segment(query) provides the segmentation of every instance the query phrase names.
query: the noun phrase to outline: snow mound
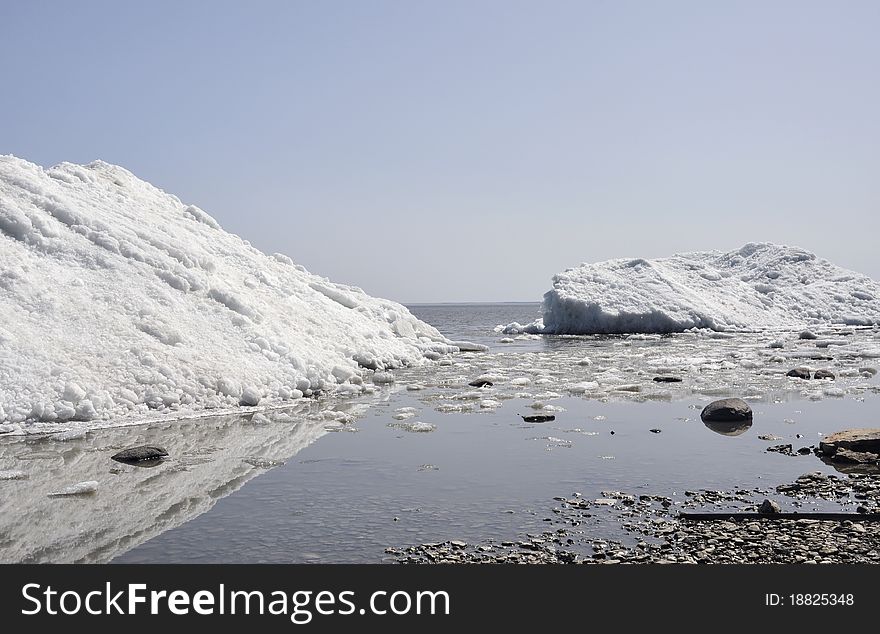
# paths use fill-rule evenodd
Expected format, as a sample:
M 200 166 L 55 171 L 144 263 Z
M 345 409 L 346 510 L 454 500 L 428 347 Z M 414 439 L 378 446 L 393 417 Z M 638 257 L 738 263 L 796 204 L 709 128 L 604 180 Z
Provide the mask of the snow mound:
M 880 322 L 880 284 L 868 277 L 842 268 L 803 249 L 766 243 L 750 243 L 738 250 L 726 253 L 715 251 L 687 253 L 659 259 L 618 259 L 571 268 L 553 277 L 553 288 L 543 296 L 543 319 L 526 326 L 515 324 L 502 328 L 503 332 L 524 332 L 554 334 L 671 333 L 696 328 L 717 330 L 794 330 L 815 324 L 871 325 Z
M 312 274 L 283 255 L 265 255 L 238 236 L 226 232 L 205 212 L 141 180 L 123 168 L 98 161 L 83 166 L 66 163 L 47 169 L 12 156 L 0 157 L 0 431 L 20 431 L 30 423 L 93 422 L 141 419 L 155 411 L 182 411 L 262 405 L 298 398 L 342 383 L 361 391 L 364 369 L 381 371 L 480 346 L 450 341 L 399 304 L 369 296 L 359 288 L 338 284 Z

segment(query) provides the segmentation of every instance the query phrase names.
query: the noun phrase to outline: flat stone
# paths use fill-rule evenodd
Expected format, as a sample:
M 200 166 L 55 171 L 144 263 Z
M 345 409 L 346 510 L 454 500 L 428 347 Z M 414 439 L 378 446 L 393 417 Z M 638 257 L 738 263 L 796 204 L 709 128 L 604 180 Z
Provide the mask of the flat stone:
M 867 452 L 875 454 L 880 454 L 880 429 L 872 428 L 874 429 L 859 429 L 847 430 L 835 433 L 825 437 L 820 441 L 819 446 L 820 451 L 827 455 L 834 455 L 839 449 L 845 449 L 857 452 Z
M 835 462 L 845 462 L 861 464 L 876 464 L 880 459 L 880 455 L 874 453 L 853 451 L 849 449 L 840 448 L 831 456 L 831 460 Z
M 144 445 L 130 448 L 121 451 L 111 456 L 113 460 L 124 463 L 136 463 L 146 461 L 155 461 L 160 460 L 168 456 L 167 451 L 160 447 Z

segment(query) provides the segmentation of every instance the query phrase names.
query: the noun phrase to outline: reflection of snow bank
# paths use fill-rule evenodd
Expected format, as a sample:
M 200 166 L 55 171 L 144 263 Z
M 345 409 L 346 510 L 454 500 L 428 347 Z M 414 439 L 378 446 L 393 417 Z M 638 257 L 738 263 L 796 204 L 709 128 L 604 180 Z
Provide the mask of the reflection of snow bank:
M 552 334 L 651 333 L 679 332 L 692 328 L 706 328 L 714 330 L 796 329 L 808 324 L 829 324 L 869 325 L 880 323 L 880 284 L 866 276 L 841 268 L 802 249 L 765 243 L 752 243 L 728 254 L 715 251 L 690 253 L 655 260 L 623 259 L 581 265 L 553 277 L 553 288 L 544 295 L 543 319 L 528 325 L 511 324 L 501 329 L 505 334 L 525 332 Z
M 184 411 L 281 402 L 344 383 L 361 391 L 360 367 L 382 370 L 457 351 L 459 347 L 397 303 L 370 297 L 358 288 L 334 283 L 310 273 L 283 255 L 267 256 L 237 236 L 224 232 L 208 214 L 136 178 L 125 169 L 98 161 L 85 166 L 65 163 L 47 170 L 11 156 L 1 156 L 0 167 L 0 433 L 16 431 L 23 422 L 57 423 L 143 417 L 150 411 Z
M 6 438 L 0 445 L 0 473 L 14 475 L 0 484 L 0 562 L 101 563 L 209 510 L 217 500 L 236 490 L 269 467 L 279 465 L 325 433 L 322 420 L 296 422 L 286 415 L 275 413 L 270 421 L 257 424 L 235 417 L 156 423 L 145 426 L 101 430 L 80 440 L 59 442 L 53 436 L 30 440 Z M 122 464 L 111 460 L 111 456 L 124 447 L 145 444 L 160 445 L 170 453 L 168 459 L 151 468 Z

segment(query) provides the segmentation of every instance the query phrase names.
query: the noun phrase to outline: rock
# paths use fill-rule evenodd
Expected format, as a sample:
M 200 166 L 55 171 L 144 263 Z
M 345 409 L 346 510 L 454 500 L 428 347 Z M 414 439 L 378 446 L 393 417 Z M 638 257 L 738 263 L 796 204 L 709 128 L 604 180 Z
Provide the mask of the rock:
M 781 508 L 779 504 L 774 501 L 768 500 L 770 499 L 765 499 L 758 507 L 758 513 L 767 515 L 772 514 L 776 514 L 781 512 Z
M 542 423 L 556 420 L 554 415 L 527 415 L 529 416 L 520 415 L 524 422 L 537 423 Z
M 811 372 L 808 368 L 804 367 L 797 367 L 787 372 L 786 376 L 794 378 L 798 378 L 807 380 L 811 379 Z
M 792 444 L 785 444 L 783 445 L 777 445 L 765 448 L 767 452 L 772 452 L 779 453 L 785 455 L 791 456 L 795 455 L 792 448 Z
M 827 455 L 834 455 L 839 449 L 846 449 L 855 452 L 868 452 L 874 454 L 880 454 L 880 429 L 859 429 L 847 430 L 835 433 L 825 437 L 820 441 L 819 446 L 820 451 Z
M 653 382 L 670 383 L 675 383 L 682 382 L 682 379 L 678 377 L 668 376 L 657 376 L 653 378 Z
M 816 334 L 815 334 L 810 331 L 806 330 L 799 333 L 799 339 L 804 340 L 814 340 L 818 338 Z
M 169 455 L 164 449 L 160 447 L 143 445 L 130 448 L 121 451 L 111 456 L 111 459 L 122 463 L 133 464 L 150 461 L 158 461 L 163 459 Z
M 807 455 L 811 453 L 812 453 L 812 451 L 810 447 L 802 447 L 797 450 L 797 454 L 802 455 Z
M 782 437 L 777 436 L 772 434 L 763 434 L 765 435 L 760 435 L 759 434 L 758 439 L 764 441 L 777 441 L 782 440 Z
M 476 379 L 476 380 L 469 382 L 468 385 L 476 388 L 491 387 L 493 386 L 493 382 L 483 379 Z
M 831 371 L 823 369 L 815 371 L 813 378 L 818 380 L 825 379 L 835 380 L 835 375 Z
M 712 402 L 703 409 L 701 413 L 701 418 L 704 422 L 708 421 L 713 422 L 731 422 L 750 421 L 753 415 L 751 407 L 744 401 L 738 398 L 730 398 Z
M 880 455 L 874 453 L 853 451 L 853 450 L 842 448 L 838 448 L 836 452 L 831 456 L 831 460 L 837 462 L 844 462 L 860 464 L 876 464 L 880 459 Z
M 784 347 L 784 342 L 780 340 L 776 340 L 768 344 L 768 348 L 773 349 L 780 349 Z

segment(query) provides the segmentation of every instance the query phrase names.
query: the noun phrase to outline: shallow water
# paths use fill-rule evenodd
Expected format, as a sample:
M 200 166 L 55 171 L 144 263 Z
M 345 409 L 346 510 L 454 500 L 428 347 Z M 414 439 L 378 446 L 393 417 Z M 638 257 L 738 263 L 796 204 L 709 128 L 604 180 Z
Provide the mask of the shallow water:
M 260 417 L 229 417 L 90 432 L 83 438 L 64 441 L 48 438 L 0 442 L 0 470 L 22 469 L 29 478 L 0 482 L 0 561 L 233 562 L 374 562 L 387 560 L 386 547 L 447 540 L 511 539 L 546 528 L 554 496 L 602 497 L 605 490 L 667 495 L 681 501 L 688 489 L 770 488 L 810 471 L 835 472 L 812 455 L 790 457 L 765 451 L 768 445 L 791 444 L 794 449 L 816 445 L 821 435 L 846 428 L 878 426 L 877 377 L 857 372 L 872 362 L 851 352 L 861 345 L 875 345 L 875 332 L 828 333 L 861 343 L 834 348 L 833 359 L 818 361 L 841 375 L 834 383 L 788 379 L 780 370 L 816 350 L 815 342 L 786 341 L 784 361 L 770 361 L 777 353 L 757 334 L 722 340 L 695 334 L 661 339 L 586 338 L 520 338 L 502 345 L 495 324 L 533 320 L 538 305 L 512 304 L 483 306 L 416 306 L 413 311 L 451 336 L 488 344 L 491 352 L 463 354 L 430 366 L 395 371 L 396 382 L 375 396 L 318 404 L 311 402 Z M 753 425 L 736 436 L 719 434 L 700 422 L 699 412 L 713 397 L 747 394 L 755 413 Z M 167 461 L 151 470 L 110 461 L 114 449 L 145 443 L 163 444 L 171 455 Z M 96 495 L 49 499 L 49 492 L 86 479 L 100 482 Z M 587 528 L 599 537 L 622 538 L 620 525 L 600 517 Z M 552 412 L 557 420 L 541 424 L 524 424 L 518 415 Z M 682 383 L 658 384 L 651 380 L 657 373 L 680 375 Z M 477 389 L 466 384 L 481 374 L 492 378 L 494 386 Z M 406 431 L 415 421 L 435 426 L 431 432 Z M 757 437 L 767 433 L 781 438 L 770 443 Z

